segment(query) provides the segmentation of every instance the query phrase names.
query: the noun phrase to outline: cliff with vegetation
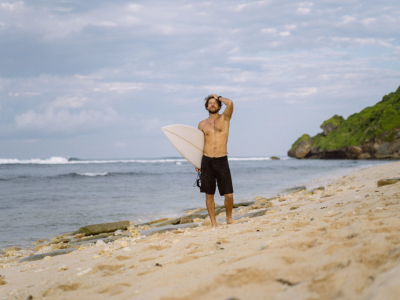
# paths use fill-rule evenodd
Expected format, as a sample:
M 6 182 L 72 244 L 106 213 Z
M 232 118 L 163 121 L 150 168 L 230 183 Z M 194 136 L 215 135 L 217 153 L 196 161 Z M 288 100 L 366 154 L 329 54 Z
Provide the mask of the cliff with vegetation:
M 307 134 L 302 135 L 292 146 L 288 153 L 289 157 L 302 158 L 339 159 L 400 159 L 400 86 L 397 91 L 384 96 L 381 101 L 376 104 L 350 116 L 346 120 L 341 116 L 335 115 L 322 123 L 321 128 L 323 132 L 311 137 Z

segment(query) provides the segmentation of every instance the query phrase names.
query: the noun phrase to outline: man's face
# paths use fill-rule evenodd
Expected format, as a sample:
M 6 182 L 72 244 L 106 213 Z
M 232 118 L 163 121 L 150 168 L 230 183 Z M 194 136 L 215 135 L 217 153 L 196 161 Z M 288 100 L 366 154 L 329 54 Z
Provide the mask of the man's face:
M 215 99 L 210 99 L 208 102 L 207 111 L 208 109 L 209 113 L 213 113 L 212 114 L 218 113 L 220 109 L 218 101 Z

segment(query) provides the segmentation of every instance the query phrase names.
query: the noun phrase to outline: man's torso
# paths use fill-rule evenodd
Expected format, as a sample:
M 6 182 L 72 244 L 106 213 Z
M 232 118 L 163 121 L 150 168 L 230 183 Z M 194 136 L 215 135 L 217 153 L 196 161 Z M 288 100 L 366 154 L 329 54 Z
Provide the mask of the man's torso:
M 209 157 L 221 157 L 227 155 L 227 144 L 228 140 L 229 132 L 230 121 L 225 119 L 224 115 L 219 115 L 218 118 L 214 119 L 209 118 L 201 122 L 200 128 L 203 132 L 205 137 L 205 141 L 204 154 Z

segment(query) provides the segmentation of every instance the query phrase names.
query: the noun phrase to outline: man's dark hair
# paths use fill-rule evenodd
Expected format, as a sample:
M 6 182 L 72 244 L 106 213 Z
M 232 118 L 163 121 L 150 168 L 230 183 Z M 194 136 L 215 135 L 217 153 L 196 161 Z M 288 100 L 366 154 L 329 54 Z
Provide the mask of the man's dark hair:
M 210 95 L 206 97 L 205 100 L 205 108 L 207 111 L 208 105 L 208 103 L 210 99 L 216 99 L 211 95 Z M 222 102 L 219 100 L 217 100 L 218 103 L 220 108 L 222 107 Z

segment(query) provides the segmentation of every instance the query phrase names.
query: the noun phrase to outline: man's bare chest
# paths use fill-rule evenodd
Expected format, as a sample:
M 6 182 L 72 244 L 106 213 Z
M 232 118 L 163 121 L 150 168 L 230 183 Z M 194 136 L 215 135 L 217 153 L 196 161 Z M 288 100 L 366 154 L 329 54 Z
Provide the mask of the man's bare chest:
M 206 120 L 205 124 L 203 128 L 203 131 L 205 135 L 209 135 L 213 134 L 224 133 L 226 130 L 227 132 L 227 126 L 224 121 L 223 118 L 220 118 L 216 120 Z

